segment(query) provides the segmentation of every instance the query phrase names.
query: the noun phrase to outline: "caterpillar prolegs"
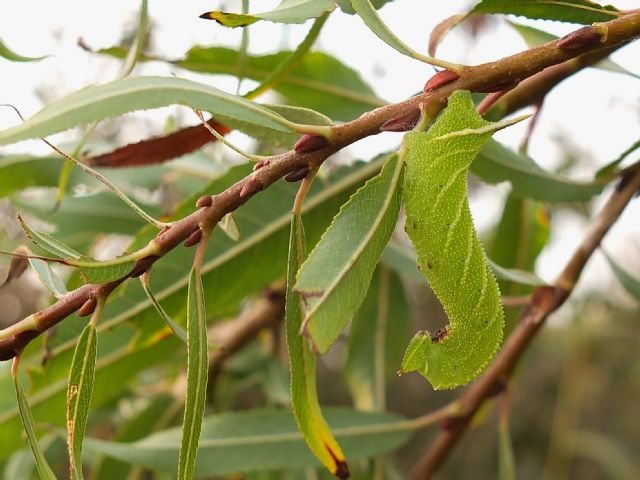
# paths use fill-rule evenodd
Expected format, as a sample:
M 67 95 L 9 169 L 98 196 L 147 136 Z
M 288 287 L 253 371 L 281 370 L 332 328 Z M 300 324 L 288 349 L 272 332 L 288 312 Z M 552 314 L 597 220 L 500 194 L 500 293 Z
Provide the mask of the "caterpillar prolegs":
M 432 335 L 427 332 L 418 332 L 409 343 L 402 364 L 402 372 L 417 371 L 427 378 L 435 389 L 448 389 L 467 383 L 479 375 L 493 358 L 501 342 L 504 322 L 504 315 L 497 283 L 475 231 L 467 199 L 467 176 L 469 167 L 483 145 L 495 131 L 514 123 L 520 119 L 494 123 L 482 119 L 476 112 L 469 92 L 457 91 L 449 99 L 448 106 L 426 133 L 415 131 L 407 133 L 404 138 L 406 170 L 403 194 L 407 216 L 405 228 L 416 250 L 418 268 L 425 276 L 449 318 L 449 326 Z

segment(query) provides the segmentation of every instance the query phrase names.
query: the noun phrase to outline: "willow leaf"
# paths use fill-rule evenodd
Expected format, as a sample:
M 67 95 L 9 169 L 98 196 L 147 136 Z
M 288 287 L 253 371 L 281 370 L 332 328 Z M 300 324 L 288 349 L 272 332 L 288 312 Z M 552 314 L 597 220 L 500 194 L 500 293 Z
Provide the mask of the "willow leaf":
M 138 110 L 156 108 L 174 104 L 179 104 L 214 113 L 220 120 L 234 119 L 265 128 L 291 134 L 293 130 L 291 123 L 280 116 L 254 103 L 211 86 L 184 79 L 167 77 L 134 77 L 122 79 L 101 85 L 87 87 L 51 103 L 20 125 L 0 132 L 0 145 L 10 144 L 26 139 L 42 137 L 80 125 Z
M 403 172 L 403 163 L 394 153 L 386 162 L 380 174 L 368 181 L 342 208 L 300 269 L 295 288 L 302 296 L 305 306 L 304 328 L 320 352 L 324 353 L 351 319 L 365 298 L 375 267 L 394 229 L 399 213 Z
M 337 120 L 350 120 L 369 110 L 385 105 L 384 101 L 377 97 L 371 87 L 363 81 L 358 72 L 346 66 L 334 57 L 322 52 L 309 52 L 300 60 L 299 64 L 284 76 L 273 89 L 294 105 L 311 108 Z M 176 66 L 191 71 L 203 73 L 242 76 L 260 82 L 267 80 L 277 68 L 290 58 L 293 52 L 285 51 L 263 56 L 247 55 L 244 68 L 239 69 L 239 55 L 236 50 L 218 47 L 203 47 L 197 46 L 190 49 L 184 58 L 171 62 Z M 103 54 L 123 58 L 127 51 L 122 48 L 114 47 L 97 52 Z M 144 57 L 140 60 L 164 60 L 159 58 Z
M 19 362 L 19 356 L 14 361 L 13 379 L 16 392 L 18 406 L 22 422 L 33 457 L 39 475 L 42 480 L 57 480 L 43 453 L 40 448 L 35 431 L 35 427 L 32 413 L 22 387 L 17 369 Z
M 4 42 L 0 39 L 0 57 L 11 61 L 18 62 L 32 62 L 41 60 L 47 57 L 46 56 L 34 57 L 29 57 L 21 55 L 16 53 L 12 50 L 8 48 Z
M 477 376 L 491 361 L 501 342 L 504 317 L 498 286 L 474 229 L 467 198 L 467 175 L 469 167 L 482 146 L 494 132 L 520 119 L 497 123 L 488 122 L 476 114 L 470 92 L 458 91 L 451 96 L 447 107 L 427 133 L 410 131 L 404 138 L 407 168 L 404 195 L 407 213 L 406 230 L 417 252 L 418 267 L 425 276 L 449 318 L 449 326 L 433 335 L 421 331 L 410 341 L 401 367 L 404 372 L 417 371 L 427 378 L 435 389 L 453 388 L 468 382 Z
M 301 333 L 302 321 L 302 297 L 293 288 L 300 261 L 305 255 L 305 251 L 299 251 L 297 240 L 299 237 L 301 249 L 305 246 L 303 227 L 298 216 L 294 215 L 291 221 L 291 228 L 289 244 L 285 314 L 286 337 L 291 375 L 291 395 L 292 409 L 300 431 L 309 448 L 321 463 L 332 473 L 344 478 L 349 475 L 345 457 L 340 446 L 331 431 L 321 411 L 317 394 L 316 379 L 316 356 Z
M 588 25 L 597 22 L 603 22 L 617 18 L 621 14 L 616 8 L 610 5 L 604 6 L 588 0 L 519 0 L 515 1 L 509 0 L 482 0 L 471 10 L 470 14 L 482 13 L 487 14 L 510 14 L 522 16 L 532 19 L 539 19 L 561 21 Z
M 517 153 L 491 138 L 483 147 L 470 169 L 473 173 L 488 183 L 496 183 L 507 181 L 511 183 L 513 193 L 520 197 L 529 198 L 549 202 L 563 202 L 586 201 L 601 192 L 604 186 L 604 182 L 576 181 L 566 177 L 551 173 L 543 169 L 532 159 L 526 155 Z
M 84 329 L 78 341 L 74 354 L 70 370 L 67 394 L 67 439 L 70 457 L 71 479 L 82 479 L 82 451 L 91 399 L 94 385 L 97 348 L 97 334 L 95 325 L 92 320 Z
M 199 455 L 195 473 L 199 476 L 221 475 L 262 470 L 295 469 L 318 466 L 318 462 L 309 451 L 297 429 L 292 413 L 283 410 L 265 409 L 255 409 L 241 412 L 227 412 L 206 417 L 203 424 Z M 327 418 L 350 457 L 354 460 L 368 458 L 396 449 L 408 440 L 413 428 L 410 422 L 398 415 L 387 413 L 364 413 L 345 408 L 327 408 Z M 95 439 L 87 439 L 87 449 L 129 462 L 163 472 L 175 473 L 175 454 L 179 447 L 179 430 L 174 428 L 152 435 L 142 440 L 130 443 L 109 442 Z
M 605 252 L 605 257 L 611 268 L 614 274 L 620 283 L 629 294 L 639 302 L 640 302 L 640 279 L 631 275 L 614 260 L 609 254 Z
M 248 26 L 258 21 L 263 20 L 279 23 L 291 24 L 294 23 L 302 23 L 311 18 L 315 18 L 334 10 L 336 6 L 334 1 L 330 0 L 283 0 L 277 7 L 272 10 L 266 12 L 250 14 L 240 14 L 215 11 L 205 13 L 200 17 L 214 20 L 224 26 L 232 28 Z
M 557 36 L 548 33 L 530 26 L 523 25 L 513 22 L 508 22 L 521 36 L 529 48 L 533 48 L 542 44 L 552 41 L 557 40 Z M 606 58 L 594 64 L 593 67 L 612 72 L 624 74 L 636 78 L 640 78 L 640 76 L 630 71 L 608 58 Z
M 149 284 L 148 277 L 145 273 L 141 278 L 141 284 L 147 296 L 162 319 L 176 336 L 186 344 L 188 344 L 187 332 L 182 327 L 175 323 L 171 317 L 166 312 L 162 306 L 155 297 L 152 292 Z
M 50 264 L 46 261 L 40 259 L 32 258 L 28 260 L 41 282 L 49 291 L 54 297 L 59 298 L 68 292 L 67 291 L 64 283 L 60 278 L 51 268 Z
M 26 235 L 29 237 L 32 242 L 49 253 L 59 258 L 66 259 L 80 259 L 82 255 L 62 242 L 44 233 L 38 231 L 30 227 L 21 216 L 18 216 L 18 220 Z
M 187 374 L 187 388 L 177 478 L 181 480 L 189 480 L 193 478 L 203 417 L 205 408 L 206 390 L 208 375 L 207 327 L 203 288 L 199 269 L 193 267 L 189 279 L 187 313 L 187 329 L 188 351 Z

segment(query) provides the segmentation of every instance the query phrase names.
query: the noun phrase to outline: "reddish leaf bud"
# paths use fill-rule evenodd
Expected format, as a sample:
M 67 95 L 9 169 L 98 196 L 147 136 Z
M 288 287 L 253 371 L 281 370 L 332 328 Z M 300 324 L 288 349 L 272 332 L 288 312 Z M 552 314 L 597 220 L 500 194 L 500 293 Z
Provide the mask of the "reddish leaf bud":
M 590 26 L 586 26 L 563 37 L 558 41 L 557 45 L 559 49 L 570 52 L 597 46 L 601 43 L 601 36 L 596 29 Z
M 459 78 L 459 74 L 449 70 L 444 70 L 437 73 L 428 80 L 425 85 L 423 89 L 424 93 L 432 91 L 442 86 L 452 82 Z
M 202 237 L 202 232 L 199 228 L 198 230 L 194 231 L 185 241 L 183 245 L 186 247 L 191 247 L 196 245 L 201 241 Z
M 263 189 L 263 185 L 259 181 L 254 178 L 248 178 L 242 187 L 240 194 L 240 198 L 244 199 L 253 195 Z
M 94 312 L 97 305 L 97 301 L 95 297 L 90 297 L 79 309 L 76 314 L 80 317 L 90 316 Z
M 399 115 L 390 119 L 380 126 L 380 131 L 399 132 L 405 132 L 413 129 L 417 124 L 420 118 L 421 112 L 417 108 Z
M 307 153 L 318 150 L 327 145 L 328 141 L 325 137 L 317 135 L 305 134 L 295 143 L 294 148 L 295 152 L 300 153 Z
M 212 197 L 209 195 L 204 195 L 199 198 L 196 203 L 196 207 L 199 208 L 203 208 L 208 207 L 212 205 Z
M 291 182 L 297 182 L 303 179 L 308 175 L 310 170 L 308 165 L 306 165 L 293 170 L 284 177 L 284 181 Z

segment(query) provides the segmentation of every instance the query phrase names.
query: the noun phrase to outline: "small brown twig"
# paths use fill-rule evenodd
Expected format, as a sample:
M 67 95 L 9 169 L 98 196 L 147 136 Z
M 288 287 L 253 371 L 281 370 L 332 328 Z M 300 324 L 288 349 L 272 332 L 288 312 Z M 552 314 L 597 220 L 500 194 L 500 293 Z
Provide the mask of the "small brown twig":
M 474 383 L 470 385 L 457 402 L 459 409 L 457 413 L 443 422 L 443 427 L 429 448 L 416 465 L 410 477 L 415 480 L 430 479 L 448 457 L 459 440 L 466 430 L 475 413 L 510 376 L 514 368 L 536 335 L 548 316 L 559 308 L 569 297 L 586 263 L 597 248 L 605 235 L 634 196 L 640 189 L 640 164 L 636 164 L 633 169 L 627 171 L 603 208 L 591 223 L 583 240 L 553 285 L 538 287 L 534 290 L 530 304 L 521 314 L 518 325 L 506 342 L 495 360 L 483 375 Z

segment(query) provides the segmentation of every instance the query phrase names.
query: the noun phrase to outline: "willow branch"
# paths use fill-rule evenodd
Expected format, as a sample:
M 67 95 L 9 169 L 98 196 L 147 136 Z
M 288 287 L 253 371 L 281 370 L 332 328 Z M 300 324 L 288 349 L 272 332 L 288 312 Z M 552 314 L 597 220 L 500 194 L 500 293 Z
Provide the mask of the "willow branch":
M 155 253 L 138 261 L 132 271 L 126 277 L 104 284 L 88 284 L 68 293 L 50 306 L 28 317 L 0 332 L 0 360 L 12 359 L 31 340 L 77 310 L 91 297 L 105 289 L 111 291 L 129 278 L 139 276 L 150 268 L 154 262 L 189 238 L 203 224 L 216 224 L 227 214 L 239 208 L 254 195 L 268 187 L 279 179 L 295 171 L 313 171 L 334 153 L 363 138 L 380 133 L 382 126 L 407 117 L 421 108 L 432 117 L 446 105 L 448 96 L 454 91 L 462 89 L 474 92 L 491 92 L 503 90 L 553 65 L 559 64 L 583 54 L 631 41 L 640 35 L 640 12 L 634 12 L 614 20 L 591 27 L 585 27 L 560 39 L 497 61 L 475 66 L 465 66 L 459 74 L 448 75 L 445 81 L 432 82 L 427 92 L 400 103 L 389 105 L 373 110 L 350 122 L 333 127 L 330 139 L 304 136 L 291 151 L 271 157 L 269 161 L 258 163 L 254 172 L 222 192 L 205 197 L 198 202 L 199 209 L 160 232 L 148 247 Z
M 615 223 L 626 206 L 640 190 L 640 164 L 636 164 L 633 169 L 627 170 L 602 210 L 591 222 L 583 240 L 572 256 L 563 270 L 551 286 L 538 287 L 534 290 L 530 304 L 521 315 L 517 326 L 488 370 L 474 383 L 469 387 L 457 402 L 458 411 L 443 422 L 441 431 L 415 467 L 411 477 L 416 480 L 430 478 L 444 462 L 468 427 L 471 420 L 483 403 L 497 392 L 503 389 L 514 368 L 534 338 L 549 315 L 556 311 L 569 297 L 587 262 L 611 227 Z

